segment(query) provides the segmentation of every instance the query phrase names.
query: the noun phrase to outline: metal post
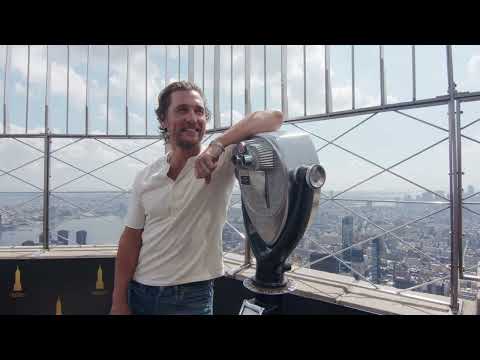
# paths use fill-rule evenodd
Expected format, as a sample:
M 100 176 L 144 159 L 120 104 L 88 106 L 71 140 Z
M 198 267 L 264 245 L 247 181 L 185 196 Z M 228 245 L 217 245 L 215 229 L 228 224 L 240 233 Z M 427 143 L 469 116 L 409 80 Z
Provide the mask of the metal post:
M 288 99 L 287 88 L 288 84 L 287 63 L 287 46 L 285 45 L 281 45 L 281 101 L 282 111 L 285 119 L 288 119 Z
M 383 45 L 379 45 L 379 52 L 380 72 L 380 84 L 381 100 L 381 104 L 382 106 L 386 104 L 386 98 L 385 77 L 384 56 L 384 47 Z
M 51 64 L 49 60 L 49 48 L 47 44 L 46 47 L 46 82 L 45 87 L 46 85 L 45 96 L 45 118 L 44 129 L 46 135 L 50 130 L 49 129 L 49 103 L 51 76 Z
M 106 125 L 106 133 L 108 136 L 109 132 L 109 112 L 110 92 L 110 45 L 107 45 L 107 98 Z
M 47 251 L 49 248 L 49 197 L 50 193 L 49 189 L 50 169 L 50 134 L 46 130 L 44 140 L 44 180 L 43 203 L 43 248 Z
M 251 110 L 250 86 L 250 74 L 251 76 L 250 70 L 251 54 L 251 50 L 249 45 L 245 45 L 244 48 L 245 54 L 244 52 L 245 57 L 244 62 L 245 60 L 245 115 L 250 114 Z M 248 236 L 246 236 L 244 242 L 245 249 L 244 256 L 244 264 L 251 264 L 251 251 L 248 239 Z
M 447 57 L 448 86 L 449 98 L 448 108 L 449 122 L 449 144 L 450 182 L 450 204 L 451 226 L 451 274 L 450 278 L 451 282 L 451 301 L 450 306 L 453 313 L 456 314 L 459 308 L 458 300 L 459 284 L 459 247 L 460 235 L 458 232 L 459 226 L 458 209 L 459 205 L 458 192 L 458 163 L 456 141 L 455 108 L 455 85 L 453 77 L 453 67 L 451 45 L 446 45 Z
M 3 100 L 3 133 L 6 134 L 7 130 L 7 102 L 8 104 L 7 97 L 7 87 L 9 71 L 10 63 L 11 63 L 10 58 L 10 49 L 9 45 L 6 45 L 5 63 L 4 70 L 4 79 Z
M 28 51 L 27 58 L 27 72 L 26 91 L 26 113 L 25 130 L 26 135 L 28 132 L 28 124 L 29 104 L 29 95 L 30 75 L 30 45 L 28 45 L 27 50 Z
M 205 92 L 205 45 L 202 45 L 202 91 Z
M 66 132 L 68 135 L 69 131 L 69 89 L 70 69 L 70 47 L 71 46 L 67 45 L 67 80 L 66 99 Z
M 307 116 L 307 100 L 306 96 L 307 90 L 306 78 L 307 80 L 306 73 L 306 45 L 303 45 L 303 73 L 304 77 L 303 81 L 304 87 L 304 91 L 303 95 L 304 101 L 304 116 Z
M 147 136 L 148 132 L 148 45 L 145 45 L 145 136 Z
M 352 110 L 356 109 L 355 108 L 355 46 L 353 45 L 351 45 L 351 65 L 352 85 Z
M 89 71 L 89 63 L 90 49 L 90 45 L 87 45 L 87 55 L 86 74 L 86 108 L 85 127 L 85 135 L 88 135 L 89 121 Z
M 268 109 L 267 108 L 267 60 L 266 49 L 266 45 L 264 45 L 264 85 L 264 110 Z
M 195 53 L 195 49 L 193 45 L 189 45 L 188 48 L 188 79 L 190 82 L 194 82 L 194 67 Z
M 413 101 L 416 101 L 416 60 L 415 49 L 415 45 L 412 45 L 412 97 Z
M 128 109 L 129 81 L 129 72 L 130 52 L 129 47 L 127 44 L 127 49 L 126 68 L 126 88 L 125 97 L 126 101 L 125 114 L 126 134 L 128 137 L 129 132 L 129 127 L 128 129 L 129 123 L 128 124 L 129 121 L 128 116 L 129 114 Z
M 182 80 L 180 79 L 181 75 L 180 77 L 181 60 L 181 48 L 179 44 L 178 47 L 178 81 Z
M 245 115 L 247 115 L 251 113 L 251 97 L 250 78 L 251 74 L 250 70 L 251 56 L 251 49 L 249 45 L 245 45 L 245 78 Z
M 214 48 L 214 128 L 221 128 L 220 109 L 220 53 L 220 45 L 215 45 Z
M 327 114 L 331 112 L 332 110 L 332 98 L 331 89 L 330 68 L 330 47 L 329 45 L 325 45 L 325 54 L 324 52 L 325 58 L 325 83 L 326 105 L 326 112 Z
M 233 122 L 233 45 L 230 45 L 230 126 L 232 126 Z
M 459 236 L 458 245 L 459 267 L 459 278 L 462 279 L 464 275 L 463 254 L 463 190 L 462 179 L 463 175 L 462 166 L 462 154 L 461 149 L 462 145 L 461 132 L 461 102 L 457 100 L 456 103 L 456 109 L 455 116 L 456 114 L 455 129 L 456 140 L 455 142 L 456 146 L 457 164 L 457 200 L 458 198 L 457 217 L 458 218 L 457 227 L 458 227 L 457 232 Z
M 49 249 L 49 189 L 50 167 L 50 146 L 49 113 L 49 108 L 48 110 L 49 102 L 50 73 L 49 49 L 47 44 L 46 49 L 46 63 L 47 67 L 46 76 L 45 108 L 45 119 L 44 121 L 45 127 L 44 146 L 44 183 L 43 206 L 43 227 L 44 241 L 43 248 L 47 250 Z
M 165 45 L 165 82 L 164 86 L 166 87 L 167 85 L 168 79 L 167 81 L 168 75 L 168 45 Z

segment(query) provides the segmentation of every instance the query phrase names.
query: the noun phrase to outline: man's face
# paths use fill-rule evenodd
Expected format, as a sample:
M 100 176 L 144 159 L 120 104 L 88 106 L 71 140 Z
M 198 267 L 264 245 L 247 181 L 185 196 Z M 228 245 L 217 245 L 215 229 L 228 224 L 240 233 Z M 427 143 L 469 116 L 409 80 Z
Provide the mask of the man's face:
M 182 90 L 171 93 L 171 102 L 168 109 L 164 125 L 167 127 L 171 142 L 182 148 L 190 149 L 199 144 L 204 135 L 206 127 L 206 112 L 202 98 L 198 92 L 194 90 Z

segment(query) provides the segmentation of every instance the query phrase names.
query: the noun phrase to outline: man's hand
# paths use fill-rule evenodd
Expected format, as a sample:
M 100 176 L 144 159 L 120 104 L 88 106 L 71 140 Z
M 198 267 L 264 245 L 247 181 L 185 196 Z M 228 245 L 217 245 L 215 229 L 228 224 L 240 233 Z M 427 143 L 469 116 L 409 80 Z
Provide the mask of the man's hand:
M 210 144 L 207 149 L 200 154 L 197 158 L 195 162 L 195 176 L 200 179 L 204 178 L 207 184 L 209 184 L 211 180 L 211 176 L 213 172 L 216 168 L 219 157 L 222 151 L 218 146 Z
M 129 304 L 123 303 L 121 304 L 113 304 L 110 311 L 110 315 L 131 315 L 131 311 L 128 305 Z

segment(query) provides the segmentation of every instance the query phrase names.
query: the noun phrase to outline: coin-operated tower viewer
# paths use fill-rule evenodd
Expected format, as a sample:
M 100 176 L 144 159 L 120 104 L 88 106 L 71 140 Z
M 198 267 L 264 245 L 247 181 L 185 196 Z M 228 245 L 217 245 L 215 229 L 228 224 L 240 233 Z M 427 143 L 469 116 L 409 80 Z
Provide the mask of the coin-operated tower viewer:
M 292 268 L 286 261 L 303 236 L 319 202 L 320 192 L 326 177 L 324 168 L 319 164 L 319 160 L 312 141 L 308 135 L 303 133 L 294 134 L 281 131 L 258 134 L 252 138 L 238 144 L 234 150 L 232 160 L 235 166 L 235 173 L 240 185 L 242 204 L 242 211 L 247 238 L 256 260 L 256 269 L 255 276 L 244 281 L 244 286 L 255 293 L 255 298 L 244 300 L 239 314 L 282 314 L 284 295 L 294 290 L 295 286 L 292 280 L 287 280 L 284 273 Z

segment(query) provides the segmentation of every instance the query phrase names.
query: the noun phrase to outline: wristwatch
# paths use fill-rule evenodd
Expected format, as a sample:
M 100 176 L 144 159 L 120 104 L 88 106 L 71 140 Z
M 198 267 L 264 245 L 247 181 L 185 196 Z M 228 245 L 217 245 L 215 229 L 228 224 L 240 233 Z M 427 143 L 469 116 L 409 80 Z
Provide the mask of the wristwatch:
M 215 146 L 220 149 L 220 153 L 216 156 L 218 156 L 225 151 L 225 147 L 218 141 L 217 140 L 213 140 L 209 145 L 211 145 Z

